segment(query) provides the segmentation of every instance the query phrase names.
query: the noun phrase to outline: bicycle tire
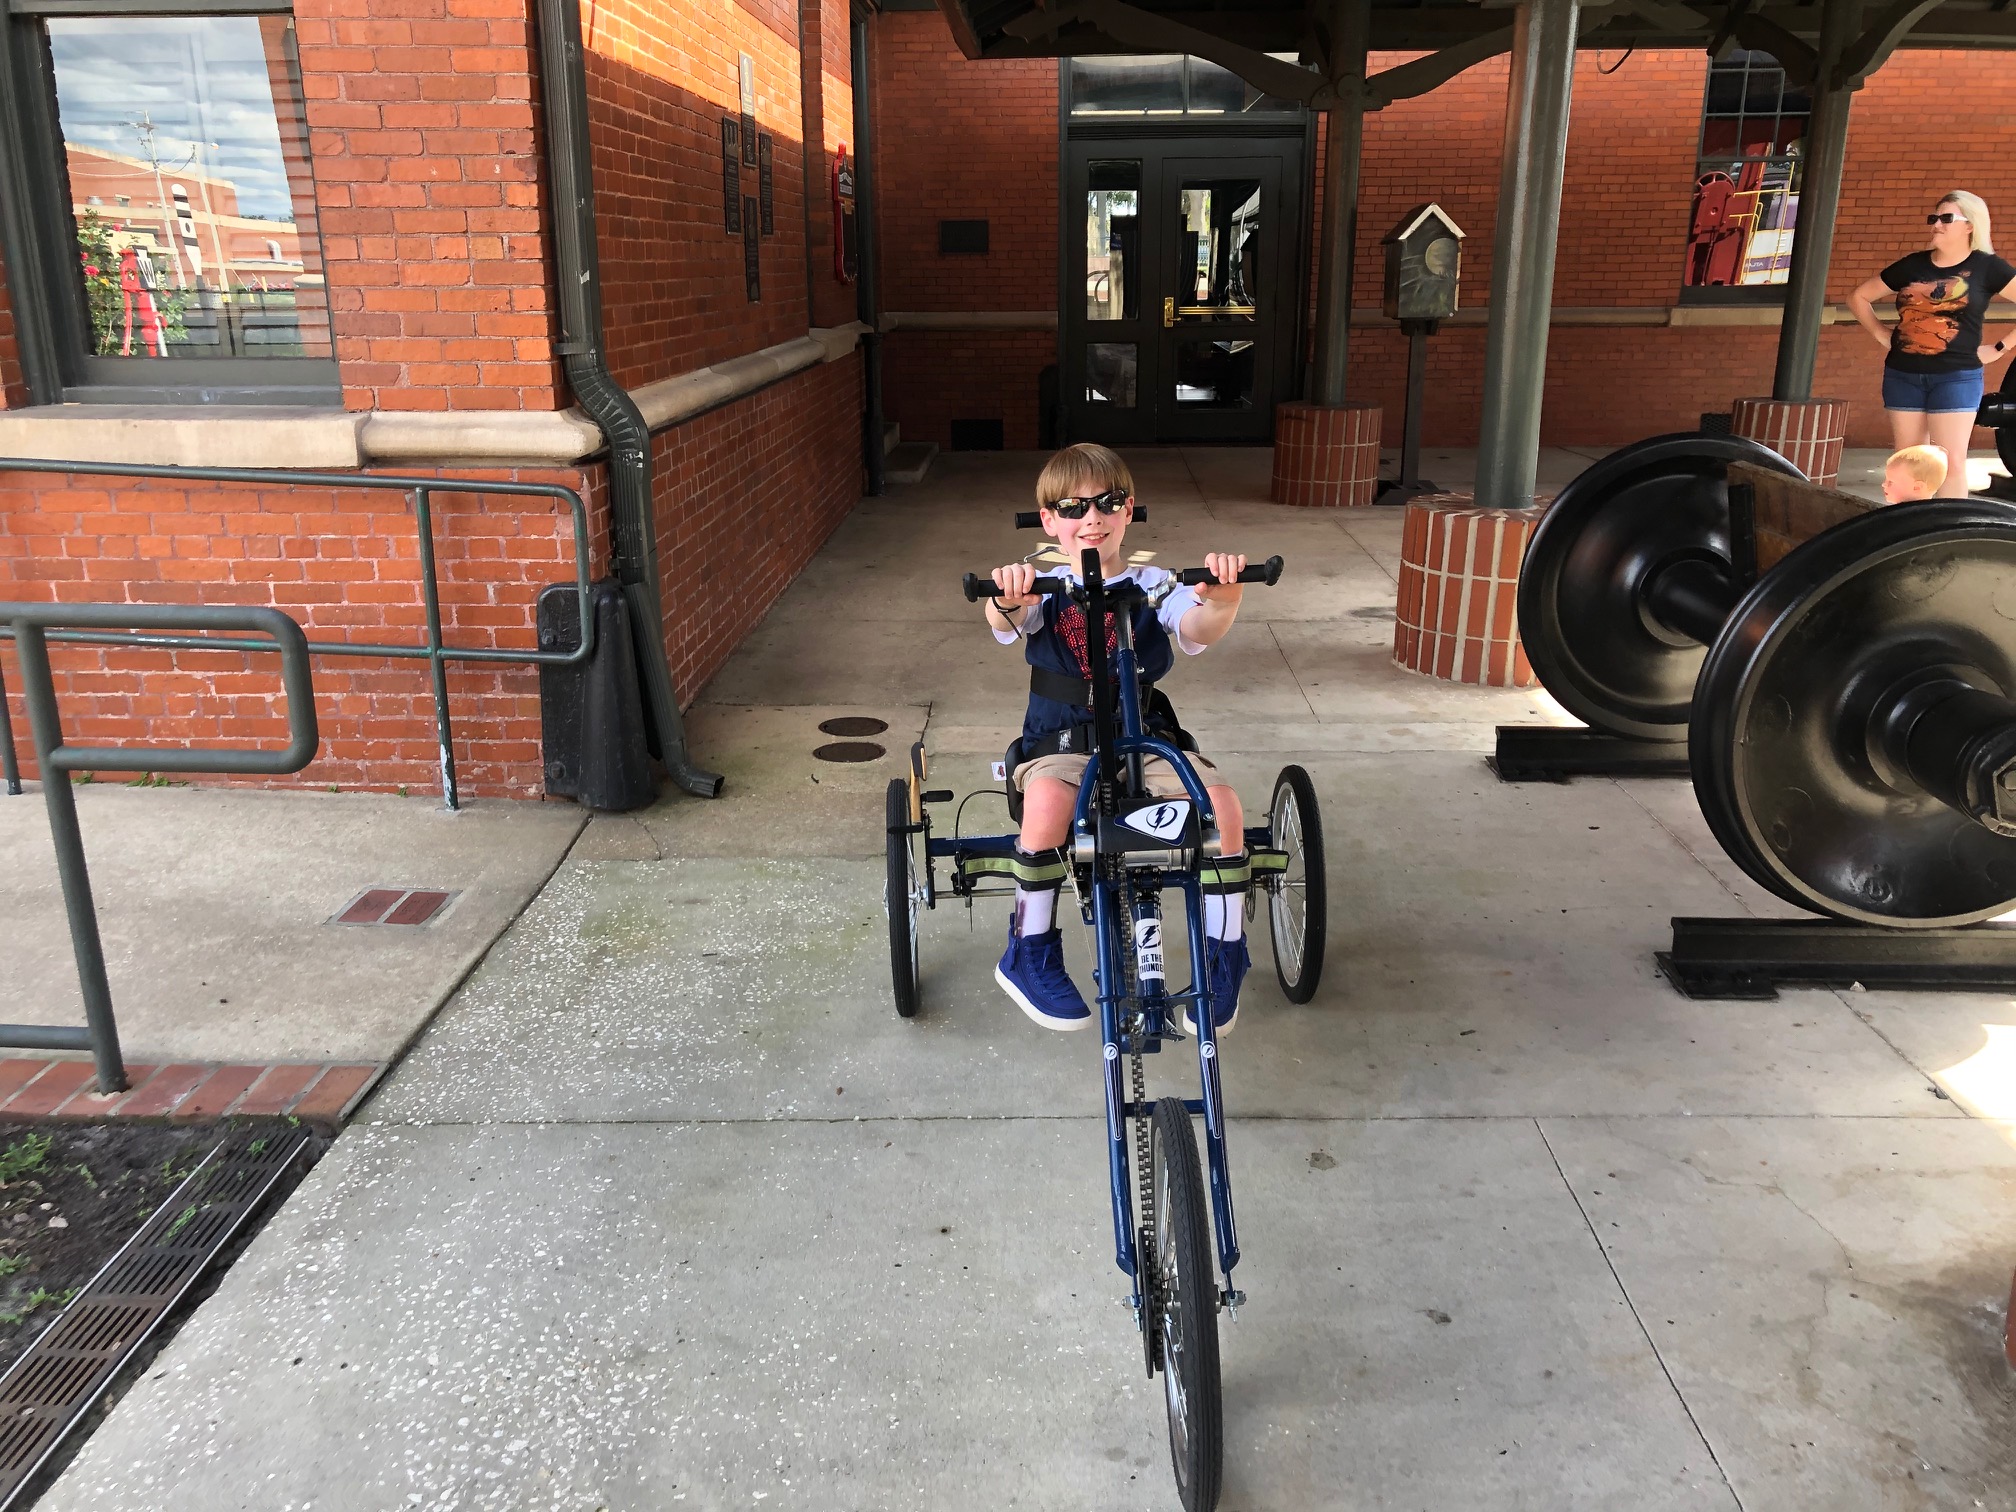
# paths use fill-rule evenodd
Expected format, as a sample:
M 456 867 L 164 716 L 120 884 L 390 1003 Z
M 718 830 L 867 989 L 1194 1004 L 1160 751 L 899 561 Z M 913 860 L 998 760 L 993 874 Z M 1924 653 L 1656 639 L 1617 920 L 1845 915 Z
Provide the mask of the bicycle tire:
M 1214 1512 L 1221 1491 L 1223 1466 L 1223 1407 L 1217 1327 L 1217 1296 L 1204 1183 L 1190 1114 L 1180 1099 L 1163 1098 L 1152 1106 L 1150 1146 L 1156 1204 L 1154 1254 L 1142 1256 L 1146 1298 L 1156 1321 L 1174 1474 L 1184 1512 Z
M 888 785 L 886 804 L 886 872 L 885 903 L 888 919 L 892 984 L 895 1009 L 902 1018 L 914 1017 L 920 1009 L 914 853 L 910 831 L 909 786 L 903 779 L 892 779 Z
M 1298 765 L 1288 765 L 1278 774 L 1270 806 L 1270 839 L 1287 853 L 1287 866 L 1269 890 L 1269 918 L 1277 979 L 1288 1001 L 1299 1004 L 1310 1002 L 1321 979 L 1327 933 L 1327 888 L 1323 831 L 1313 784 L 1306 771 Z

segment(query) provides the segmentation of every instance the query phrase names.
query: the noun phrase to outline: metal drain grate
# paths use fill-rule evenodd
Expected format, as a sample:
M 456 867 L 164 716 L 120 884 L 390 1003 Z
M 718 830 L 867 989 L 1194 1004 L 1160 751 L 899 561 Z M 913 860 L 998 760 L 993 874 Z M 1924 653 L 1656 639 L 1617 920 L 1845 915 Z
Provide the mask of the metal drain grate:
M 823 733 L 837 737 L 856 738 L 880 734 L 889 728 L 887 722 L 876 718 L 861 716 L 844 716 L 827 719 L 819 724 L 818 729 Z
M 206 1271 L 311 1144 L 308 1137 L 240 1134 L 219 1143 L 0 1379 L 0 1512 L 15 1505 L 62 1442 L 88 1413 L 125 1364 Z
M 879 744 L 863 741 L 838 741 L 825 744 L 815 748 L 813 755 L 816 759 L 829 762 L 850 763 L 871 762 L 882 758 L 886 753 L 885 748 Z
M 348 925 L 380 925 L 417 926 L 431 922 L 459 894 L 451 891 L 389 888 L 371 888 L 360 894 L 333 918 L 332 922 Z

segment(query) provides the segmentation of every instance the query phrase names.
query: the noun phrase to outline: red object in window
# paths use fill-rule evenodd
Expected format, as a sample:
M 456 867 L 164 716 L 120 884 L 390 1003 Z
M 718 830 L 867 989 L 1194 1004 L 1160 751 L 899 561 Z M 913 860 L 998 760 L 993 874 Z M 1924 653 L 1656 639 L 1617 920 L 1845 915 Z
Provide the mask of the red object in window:
M 848 157 L 846 143 L 837 144 L 831 176 L 834 241 L 834 277 L 844 285 L 854 282 L 857 266 L 855 218 L 856 210 L 855 170 Z
M 1732 202 L 1737 199 L 1736 185 L 1725 173 L 1711 172 L 1698 180 L 1689 241 L 1686 286 L 1700 286 L 1735 283 L 1740 272 L 1742 244 L 1745 238 L 1743 225 L 1731 222 Z
M 140 319 L 143 355 L 165 356 L 165 343 L 160 316 L 152 294 L 143 275 L 135 248 L 129 245 L 121 249 L 119 278 L 122 294 L 124 322 L 121 356 L 133 355 L 133 327 L 136 313 Z

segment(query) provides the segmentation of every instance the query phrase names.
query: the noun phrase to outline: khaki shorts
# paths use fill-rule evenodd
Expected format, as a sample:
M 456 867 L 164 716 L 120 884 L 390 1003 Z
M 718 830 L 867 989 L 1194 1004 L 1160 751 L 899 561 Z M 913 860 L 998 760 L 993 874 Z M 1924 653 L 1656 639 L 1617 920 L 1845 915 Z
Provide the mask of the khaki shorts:
M 1090 756 L 1082 753 L 1055 753 L 1017 766 L 1011 776 L 1017 791 L 1026 792 L 1031 778 L 1048 778 L 1061 781 L 1072 787 L 1080 786 Z M 1178 775 L 1165 759 L 1150 756 L 1143 761 L 1143 779 L 1151 797 L 1181 797 L 1186 791 Z M 1201 783 L 1206 787 L 1224 784 L 1224 779 L 1212 763 L 1193 753 L 1186 753 Z

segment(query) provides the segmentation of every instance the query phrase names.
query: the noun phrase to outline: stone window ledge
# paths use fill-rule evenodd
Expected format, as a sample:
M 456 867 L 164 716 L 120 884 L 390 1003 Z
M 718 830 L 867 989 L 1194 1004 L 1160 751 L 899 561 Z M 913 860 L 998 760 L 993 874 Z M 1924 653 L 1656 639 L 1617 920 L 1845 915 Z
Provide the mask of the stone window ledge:
M 402 412 L 256 406 L 180 406 L 67 404 L 0 412 L 0 456 L 92 463 L 346 471 L 369 467 L 527 467 L 576 465 L 603 450 L 601 431 L 577 408 L 555 411 Z M 811 331 L 804 337 L 638 388 L 631 395 L 654 432 L 736 400 L 805 369 L 850 355 L 867 326 L 859 324 Z

